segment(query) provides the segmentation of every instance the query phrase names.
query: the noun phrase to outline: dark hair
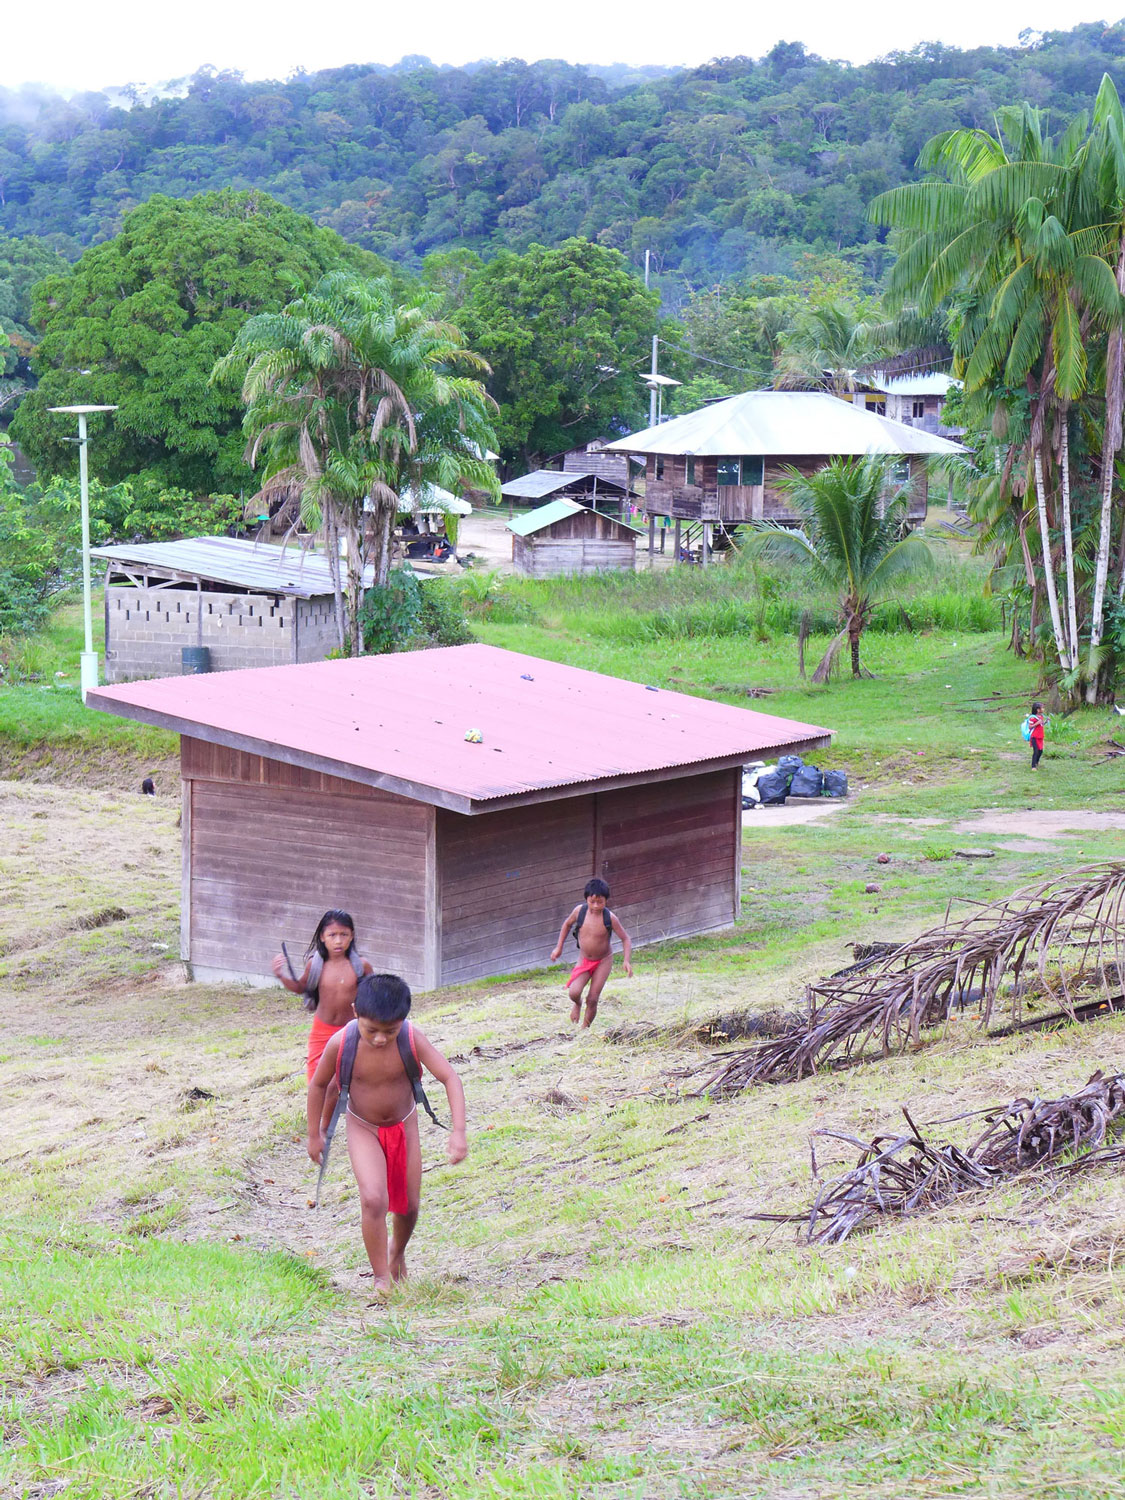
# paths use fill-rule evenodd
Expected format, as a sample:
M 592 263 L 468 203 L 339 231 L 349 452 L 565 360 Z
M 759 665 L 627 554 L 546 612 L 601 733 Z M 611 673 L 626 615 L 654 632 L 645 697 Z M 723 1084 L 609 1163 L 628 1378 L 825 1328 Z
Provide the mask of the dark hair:
M 330 909 L 324 913 L 318 924 L 312 939 L 306 951 L 307 959 L 315 952 L 325 961 L 328 957 L 328 953 L 321 936 L 328 925 L 338 925 L 348 928 L 353 934 L 345 954 L 350 955 L 355 944 L 355 924 L 350 914 L 340 909 Z
M 608 884 L 602 879 L 595 877 L 587 882 L 583 893 L 586 898 L 593 896 L 600 896 L 608 899 L 610 895 L 610 889 Z
M 1042 712 L 1042 705 L 1037 702 L 1033 702 L 1031 709 L 1033 714 L 1038 714 Z
M 373 974 L 364 976 L 358 983 L 354 1004 L 355 1012 L 358 1017 L 380 1022 L 402 1021 L 411 1009 L 411 992 L 405 981 L 398 976 L 390 974 Z

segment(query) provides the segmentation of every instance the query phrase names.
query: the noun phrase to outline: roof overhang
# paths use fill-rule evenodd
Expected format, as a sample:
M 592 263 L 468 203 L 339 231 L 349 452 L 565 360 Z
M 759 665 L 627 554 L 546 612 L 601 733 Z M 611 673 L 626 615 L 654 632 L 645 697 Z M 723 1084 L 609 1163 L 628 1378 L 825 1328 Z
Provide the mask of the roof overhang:
M 743 765 L 751 756 L 760 759 L 763 753 L 777 755 L 830 747 L 830 734 L 758 747 L 752 751 L 662 768 L 500 795 L 489 798 L 475 798 L 342 761 L 323 757 L 252 736 L 230 732 L 106 696 L 103 692 L 92 688 L 85 697 L 88 706 L 207 742 L 329 775 L 468 816 L 472 816 L 508 808 L 570 798 L 664 780 L 674 780 Z

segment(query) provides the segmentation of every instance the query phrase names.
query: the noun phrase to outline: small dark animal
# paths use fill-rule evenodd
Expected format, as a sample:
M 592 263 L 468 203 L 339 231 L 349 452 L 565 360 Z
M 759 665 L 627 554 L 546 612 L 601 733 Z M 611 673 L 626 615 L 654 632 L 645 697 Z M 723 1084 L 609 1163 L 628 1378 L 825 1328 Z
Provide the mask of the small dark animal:
M 143 779 L 141 786 L 141 791 L 143 795 L 151 796 L 155 796 L 156 792 L 154 781 L 152 777 L 147 777 Z

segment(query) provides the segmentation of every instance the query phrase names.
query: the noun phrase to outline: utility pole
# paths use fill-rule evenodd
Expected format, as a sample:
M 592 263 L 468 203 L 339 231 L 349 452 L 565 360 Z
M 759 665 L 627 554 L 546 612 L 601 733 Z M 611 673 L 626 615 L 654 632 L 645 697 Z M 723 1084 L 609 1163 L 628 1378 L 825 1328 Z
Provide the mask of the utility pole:
M 646 292 L 649 288 L 651 250 L 646 248 L 645 252 L 644 273 L 644 283 Z
M 83 703 L 88 691 L 98 686 L 98 656 L 94 650 L 92 632 L 92 613 L 87 446 L 88 441 L 87 416 L 92 413 L 111 412 L 119 409 L 114 405 L 94 405 L 90 404 L 49 408 L 48 411 L 77 416 L 79 431 L 77 441 L 79 452 L 84 634 L 84 648 L 80 657 L 80 689 Z
M 658 412 L 657 408 L 659 387 L 654 377 L 650 387 L 650 402 L 649 423 L 650 427 L 656 427 L 658 419 Z M 654 334 L 652 340 L 651 369 L 651 376 L 656 377 L 658 373 L 658 335 Z

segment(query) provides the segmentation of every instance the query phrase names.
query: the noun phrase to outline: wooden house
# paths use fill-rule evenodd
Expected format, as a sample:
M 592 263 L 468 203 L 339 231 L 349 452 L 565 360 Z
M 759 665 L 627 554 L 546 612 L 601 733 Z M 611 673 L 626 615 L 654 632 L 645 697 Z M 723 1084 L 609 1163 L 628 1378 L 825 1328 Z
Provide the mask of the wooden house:
M 614 442 L 610 448 L 646 458 L 645 509 L 649 519 L 649 548 L 653 549 L 656 518 L 702 523 L 705 550 L 714 524 L 727 528 L 761 519 L 796 525 L 799 518 L 789 505 L 780 484 L 788 468 L 812 474 L 834 457 L 883 456 L 893 461 L 892 480 L 910 486 L 910 520 L 916 524 L 925 519 L 927 503 L 927 459 L 965 451 L 958 443 L 859 408 L 828 393 L 757 391 L 731 397 Z M 679 554 L 679 524 L 675 551 Z
M 559 463 L 565 473 L 592 474 L 603 480 L 611 481 L 626 489 L 631 488 L 630 458 L 626 455 L 606 450 L 611 438 L 601 438 L 592 441 L 583 446 L 554 455 L 548 460 L 549 464 Z
M 584 574 L 610 569 L 635 570 L 637 531 L 613 517 L 600 513 L 569 499 L 557 499 L 509 522 L 508 529 L 512 532 L 513 562 L 516 572 L 525 576 L 544 577 L 566 574 Z
M 206 670 L 223 671 L 321 660 L 339 643 L 329 559 L 294 542 L 284 547 L 222 537 L 204 537 L 161 543 L 130 543 L 94 548 L 91 555 L 106 563 L 104 596 L 106 680 L 113 683 L 180 673 L 185 647 L 202 658 Z
M 942 418 L 944 404 L 951 390 L 959 388 L 960 383 L 946 373 L 933 371 L 896 374 L 878 372 L 857 380 L 857 388 L 852 398 L 853 403 L 872 413 L 939 436 L 955 438 L 961 432 L 944 424 Z
M 828 744 L 825 729 L 475 644 L 469 646 L 98 688 L 88 694 L 87 705 L 181 733 L 183 861 L 181 953 L 198 979 L 262 979 L 282 939 L 302 954 L 323 910 L 335 906 L 352 912 L 362 947 L 377 970 L 396 971 L 419 990 L 545 964 L 561 923 L 595 873 L 609 881 L 614 908 L 640 943 L 727 927 L 740 913 L 741 767 L 744 761 Z

